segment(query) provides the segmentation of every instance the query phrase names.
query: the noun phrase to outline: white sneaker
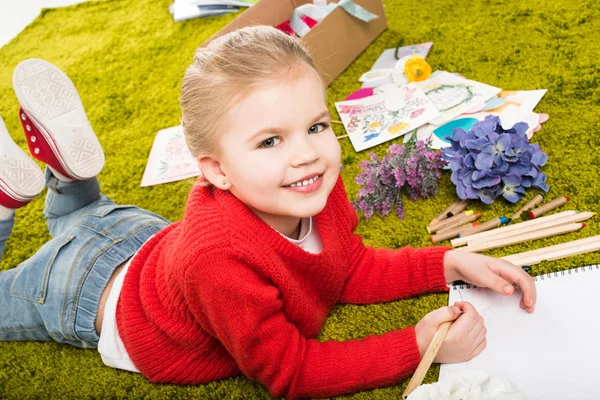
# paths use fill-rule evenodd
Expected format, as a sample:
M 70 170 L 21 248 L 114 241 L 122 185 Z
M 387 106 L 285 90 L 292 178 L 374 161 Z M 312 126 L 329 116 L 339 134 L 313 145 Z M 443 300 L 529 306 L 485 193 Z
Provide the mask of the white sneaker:
M 0 120 L 0 205 L 13 209 L 23 207 L 43 190 L 45 182 L 43 172 L 39 167 L 13 140 L 9 134 L 1 117 Z
M 76 180 L 86 180 L 95 176 L 102 170 L 105 160 L 102 148 L 87 118 L 79 95 L 72 81 L 59 68 L 48 62 L 40 59 L 28 59 L 18 65 L 13 74 L 13 87 L 21 105 L 20 118 L 33 157 L 48 164 L 51 168 L 68 178 Z

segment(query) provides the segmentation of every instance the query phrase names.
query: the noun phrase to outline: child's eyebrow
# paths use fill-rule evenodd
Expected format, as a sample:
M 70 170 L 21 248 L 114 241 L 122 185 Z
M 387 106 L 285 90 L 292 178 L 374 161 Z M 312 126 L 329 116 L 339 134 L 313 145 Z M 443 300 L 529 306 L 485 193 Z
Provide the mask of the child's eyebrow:
M 268 127 L 260 130 L 251 136 L 248 140 L 248 142 L 252 142 L 258 137 L 265 134 L 280 134 L 284 133 L 288 130 L 284 128 L 274 127 Z M 325 110 L 319 114 L 311 121 L 311 125 L 323 118 L 330 115 L 329 111 Z
M 313 119 L 313 123 L 327 116 L 330 116 L 330 112 L 328 110 L 324 110 L 326 111 L 321 112 L 317 117 Z

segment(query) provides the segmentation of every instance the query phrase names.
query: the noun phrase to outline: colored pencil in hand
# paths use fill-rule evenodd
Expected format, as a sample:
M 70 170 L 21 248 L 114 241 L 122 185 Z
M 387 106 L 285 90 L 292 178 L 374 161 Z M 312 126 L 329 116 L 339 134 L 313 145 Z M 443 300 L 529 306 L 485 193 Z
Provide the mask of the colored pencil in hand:
M 436 331 L 432 340 L 413 375 L 402 396 L 403 399 L 407 399 L 408 397 L 422 382 L 440 348 L 447 333 L 453 321 L 448 321 L 441 324 Z

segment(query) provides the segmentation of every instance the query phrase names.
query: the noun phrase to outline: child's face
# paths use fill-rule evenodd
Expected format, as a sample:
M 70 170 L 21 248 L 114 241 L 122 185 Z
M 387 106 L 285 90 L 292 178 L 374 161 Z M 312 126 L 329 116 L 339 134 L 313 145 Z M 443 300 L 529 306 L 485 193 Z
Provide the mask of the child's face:
M 317 215 L 324 207 L 328 197 L 336 182 L 340 170 L 341 152 L 339 144 L 330 125 L 330 116 L 327 108 L 321 83 L 314 74 L 302 67 L 297 73 L 273 83 L 257 88 L 241 101 L 234 105 L 224 117 L 220 129 L 220 167 L 232 193 L 257 213 L 264 221 L 271 222 L 279 217 L 303 218 Z M 306 186 L 294 187 L 289 185 L 310 181 Z

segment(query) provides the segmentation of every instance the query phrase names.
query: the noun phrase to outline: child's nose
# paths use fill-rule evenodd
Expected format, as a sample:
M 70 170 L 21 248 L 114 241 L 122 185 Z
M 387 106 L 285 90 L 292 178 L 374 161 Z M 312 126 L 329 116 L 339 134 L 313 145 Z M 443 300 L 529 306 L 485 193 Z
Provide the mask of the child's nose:
M 313 162 L 318 159 L 318 152 L 314 144 L 307 138 L 302 140 L 297 141 L 294 145 L 293 151 L 292 166 L 297 167 L 305 164 L 309 164 Z

